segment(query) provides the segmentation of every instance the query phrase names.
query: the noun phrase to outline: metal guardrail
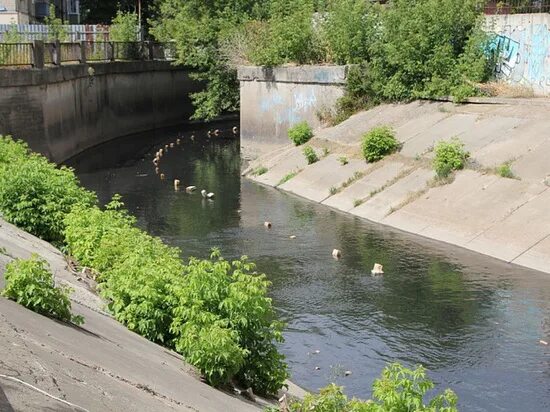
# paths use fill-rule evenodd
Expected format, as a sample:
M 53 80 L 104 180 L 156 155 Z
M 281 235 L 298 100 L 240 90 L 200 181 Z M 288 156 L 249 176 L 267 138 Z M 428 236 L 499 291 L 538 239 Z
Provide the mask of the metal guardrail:
M 121 61 L 149 61 L 153 60 L 172 61 L 176 59 L 175 47 L 174 43 L 140 42 L 101 42 L 85 41 L 76 43 L 60 42 L 51 42 L 45 43 L 36 39 L 33 43 L 0 43 L 0 66 L 31 66 L 37 68 L 42 68 L 46 65 L 57 65 L 75 63 Z
M 486 2 L 485 10 L 485 14 L 510 14 L 533 13 L 550 13 L 550 0 L 490 0 Z

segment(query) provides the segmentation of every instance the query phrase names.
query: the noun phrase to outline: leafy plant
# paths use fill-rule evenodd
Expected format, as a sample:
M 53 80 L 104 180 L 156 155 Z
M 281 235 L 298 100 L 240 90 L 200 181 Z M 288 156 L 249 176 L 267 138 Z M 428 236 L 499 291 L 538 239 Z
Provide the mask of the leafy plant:
M 498 175 L 504 178 L 508 178 L 513 179 L 517 177 L 515 175 L 511 168 L 511 162 L 506 162 L 496 167 L 496 171 Z
M 333 186 L 331 186 L 329 190 L 330 195 L 336 195 L 334 194 L 338 193 L 338 188 L 337 188 Z
M 399 144 L 392 129 L 386 126 L 381 126 L 373 129 L 363 136 L 362 145 L 362 151 L 366 160 L 370 162 L 375 162 L 381 159 L 385 156 L 394 152 L 399 148 Z
M 49 7 L 49 15 L 45 18 L 45 22 L 48 27 L 48 41 L 66 41 L 68 38 L 68 33 L 66 28 L 63 24 L 62 18 L 56 17 L 56 11 L 54 3 L 52 2 Z
M 392 412 L 396 411 L 403 412 L 457 412 L 457 395 L 449 389 L 435 396 L 425 405 L 424 396 L 435 387 L 433 382 L 426 377 L 425 368 L 419 367 L 413 370 L 404 367 L 397 363 L 385 367 L 380 378 L 373 383 L 373 399 L 365 401 L 354 399 L 349 400 L 343 392 L 342 388 L 332 384 L 322 389 L 319 395 L 307 394 L 303 401 L 294 402 L 290 406 L 290 412 Z
M 338 160 L 342 166 L 347 165 L 349 162 L 347 158 L 348 157 L 342 156 L 338 158 Z
M 78 180 L 71 169 L 64 167 L 58 168 L 41 156 L 31 155 L 25 157 L 24 153 L 28 150 L 26 145 L 12 141 L 8 138 L 3 138 L 1 145 L 8 148 L 7 152 L 0 155 L 0 160 L 4 165 L 0 167 L 0 210 L 6 220 L 29 232 L 46 240 L 59 243 L 63 242 L 64 217 L 74 207 L 79 204 L 86 205 L 93 205 L 96 200 L 95 195 L 79 186 Z
M 56 288 L 53 278 L 53 276 L 46 261 L 35 254 L 30 259 L 26 260 L 18 259 L 13 261 L 6 266 L 5 276 L 6 284 L 5 288 L 2 292 L 2 295 L 26 307 L 31 310 L 44 315 L 67 322 L 72 322 L 79 325 L 85 321 L 81 315 L 71 315 L 71 305 L 69 297 L 70 292 L 70 288 L 60 286 Z
M 125 12 L 118 10 L 116 15 L 113 19 L 110 27 L 109 36 L 110 40 L 116 42 L 136 42 L 138 39 L 138 15 L 134 12 Z
M 462 169 L 470 155 L 464 148 L 464 144 L 457 138 L 454 138 L 450 141 L 441 141 L 437 143 L 434 149 L 435 155 L 433 162 L 433 166 L 437 176 L 443 178 L 449 176 L 454 171 Z
M 311 146 L 307 145 L 303 148 L 303 153 L 307 161 L 307 163 L 311 165 L 319 160 L 318 156 L 314 149 Z
M 298 123 L 288 129 L 288 134 L 289 138 L 293 141 L 296 146 L 301 145 L 309 141 L 313 136 L 313 130 L 306 121 Z

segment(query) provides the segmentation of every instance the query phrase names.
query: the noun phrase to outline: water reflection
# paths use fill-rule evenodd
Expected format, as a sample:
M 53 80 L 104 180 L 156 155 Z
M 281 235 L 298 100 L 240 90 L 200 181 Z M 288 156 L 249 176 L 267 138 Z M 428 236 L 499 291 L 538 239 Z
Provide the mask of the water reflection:
M 164 131 L 126 138 L 90 151 L 71 162 L 86 186 L 99 192 L 103 203 L 115 193 L 121 193 L 130 210 L 138 217 L 140 226 L 182 249 L 184 255 L 206 256 L 212 246 L 220 247 L 226 256 L 235 258 L 244 252 L 257 262 L 260 270 L 266 272 L 273 283 L 272 294 L 276 307 L 288 324 L 283 350 L 288 356 L 294 380 L 307 388 L 316 389 L 334 380 L 344 385 L 350 395 L 369 396 L 371 383 L 387 361 L 424 364 L 439 384 L 452 387 L 458 392 L 462 409 L 468 411 L 550 410 L 549 347 L 538 343 L 540 339 L 550 340 L 550 277 L 459 249 L 409 235 L 361 220 L 240 178 L 239 144 L 229 134 L 232 125 L 222 125 L 225 137 L 207 139 L 206 128 Z M 169 151 L 160 163 L 167 180 L 161 182 L 155 174 L 151 160 L 156 149 L 182 135 L 183 144 Z M 192 185 L 217 193 L 214 202 L 205 201 L 198 193 L 174 192 L 173 178 L 181 179 L 182 187 Z M 386 274 L 376 278 L 369 274 L 374 263 L 383 263 Z M 343 250 L 343 258 L 336 262 L 330 255 L 334 247 Z M 271 230 L 262 225 L 267 219 L 274 224 Z M 354 374 L 344 378 L 343 370 L 351 370 Z

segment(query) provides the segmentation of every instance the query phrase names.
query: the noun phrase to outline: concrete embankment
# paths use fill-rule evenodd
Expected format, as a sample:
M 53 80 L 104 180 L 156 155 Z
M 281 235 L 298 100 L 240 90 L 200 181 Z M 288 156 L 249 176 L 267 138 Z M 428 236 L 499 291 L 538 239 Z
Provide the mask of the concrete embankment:
M 74 312 L 84 316 L 86 323 L 80 327 L 68 325 L 37 314 L 0 296 L 0 411 L 7 411 L 137 411 L 196 411 L 207 412 L 231 411 L 238 412 L 262 410 L 262 403 L 252 404 L 245 400 L 217 390 L 200 381 L 192 368 L 184 363 L 180 356 L 131 332 L 103 312 L 104 304 L 93 291 L 95 284 L 83 274 L 76 274 L 69 270 L 63 255 L 49 244 L 16 228 L 0 219 L 0 289 L 3 288 L 3 275 L 6 264 L 14 258 L 27 258 L 33 253 L 37 253 L 48 261 L 58 283 L 69 285 L 75 290 L 71 298 Z
M 417 102 L 399 105 L 384 105 L 356 115 L 338 126 L 317 130 L 315 138 L 310 142 L 321 157 L 320 161 L 308 166 L 301 148 L 287 145 L 258 158 L 245 172 L 250 178 L 354 215 L 423 236 L 456 245 L 515 264 L 550 273 L 550 101 L 545 99 L 515 100 L 501 99 L 497 102 L 482 99 L 478 103 L 457 106 L 447 102 Z M 472 164 L 466 169 L 457 173 L 454 180 L 447 184 L 435 184 L 431 163 L 434 142 L 448 140 L 455 136 L 462 140 L 472 156 Z M 391 125 L 402 145 L 401 152 L 370 165 L 360 158 L 361 136 L 377 125 Z M 495 167 L 509 161 L 516 178 L 504 178 L 495 173 Z M 253 175 L 260 166 L 269 169 L 261 175 Z M 340 160 L 343 155 L 349 160 L 344 166 Z

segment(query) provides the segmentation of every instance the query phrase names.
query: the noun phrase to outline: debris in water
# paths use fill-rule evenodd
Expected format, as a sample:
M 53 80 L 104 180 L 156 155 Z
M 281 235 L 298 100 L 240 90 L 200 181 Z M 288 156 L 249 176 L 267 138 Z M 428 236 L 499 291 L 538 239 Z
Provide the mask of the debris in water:
M 349 376 L 353 373 L 352 372 L 348 370 L 349 371 L 345 371 L 344 374 L 345 376 Z
M 334 249 L 332 252 L 332 257 L 336 259 L 340 259 L 341 257 L 341 251 L 337 249 Z
M 371 274 L 376 275 L 384 274 L 383 267 L 381 264 L 377 263 L 375 263 L 373 269 L 371 270 Z
M 292 235 L 288 238 L 292 239 L 296 239 L 296 236 L 294 235 Z
M 175 179 L 174 182 L 174 188 L 176 191 L 179 190 L 180 181 L 179 179 Z
M 192 192 L 196 190 L 196 186 L 190 186 L 186 187 L 186 192 Z
M 272 227 L 272 223 L 268 221 L 264 222 L 264 227 L 265 227 L 269 229 Z
M 160 179 L 163 180 L 165 179 L 165 176 L 162 172 L 160 175 Z
M 546 346 L 548 345 L 548 342 L 544 340 L 539 340 L 539 343 Z

